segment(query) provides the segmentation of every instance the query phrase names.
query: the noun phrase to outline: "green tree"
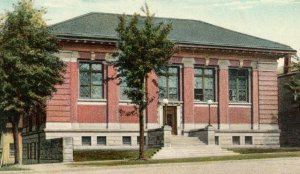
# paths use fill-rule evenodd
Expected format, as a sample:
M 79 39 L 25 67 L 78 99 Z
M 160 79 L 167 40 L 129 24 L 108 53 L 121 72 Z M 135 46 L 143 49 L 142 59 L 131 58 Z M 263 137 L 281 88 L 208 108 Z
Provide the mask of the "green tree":
M 116 57 L 115 61 L 111 62 L 118 71 L 117 77 L 120 81 L 120 83 L 126 83 L 128 88 L 124 92 L 136 107 L 139 118 L 140 143 L 139 146 L 139 159 L 144 159 L 144 116 L 143 112 L 149 103 L 153 101 L 153 97 L 149 97 L 145 88 L 146 82 L 144 80 L 148 78 L 148 75 L 151 71 L 160 72 L 161 67 L 166 65 L 173 53 L 174 44 L 167 38 L 172 28 L 171 24 L 155 23 L 154 18 L 154 14 L 151 14 L 146 3 L 144 8 L 143 6 L 141 10 L 145 13 L 146 17 L 142 17 L 138 14 L 134 14 L 133 16 L 128 16 L 124 15 L 119 17 L 119 24 L 116 30 L 119 36 L 118 47 L 119 52 Z M 158 82 L 152 82 L 156 84 Z
M 7 117 L 8 121 L 12 124 L 15 152 L 15 162 L 17 165 L 20 161 L 19 156 L 19 141 L 18 137 L 19 131 L 18 126 L 22 118 L 27 115 L 40 112 L 45 112 L 44 108 L 46 99 L 51 96 L 52 93 L 56 91 L 55 84 L 63 84 L 63 75 L 65 67 L 64 63 L 57 57 L 54 54 L 58 52 L 58 45 L 56 39 L 50 35 L 46 24 L 42 17 L 45 13 L 44 9 L 35 9 L 31 0 L 20 0 L 14 7 L 13 11 L 7 12 L 4 19 L 2 19 L 0 26 L 0 109 L 1 117 Z
M 291 77 L 289 83 L 285 85 L 287 86 L 287 87 L 291 92 L 294 96 L 294 100 L 298 103 L 298 107 L 300 110 L 300 74 L 299 76 L 300 70 L 300 62 L 295 63 L 294 61 L 292 67 L 292 69 L 297 73 Z

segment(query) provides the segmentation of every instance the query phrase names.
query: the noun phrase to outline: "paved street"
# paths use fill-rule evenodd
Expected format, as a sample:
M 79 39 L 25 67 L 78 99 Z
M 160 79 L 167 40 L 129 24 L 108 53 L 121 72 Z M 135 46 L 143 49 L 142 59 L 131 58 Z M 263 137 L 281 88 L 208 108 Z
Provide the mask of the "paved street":
M 118 174 L 170 174 L 199 174 L 203 173 L 208 174 L 271 174 L 300 174 L 300 158 L 281 158 L 279 159 L 248 160 L 236 161 L 210 162 L 200 163 L 186 163 L 166 164 L 144 165 L 127 166 L 107 167 L 71 167 L 67 165 L 63 164 L 53 164 L 31 165 L 25 166 L 31 169 L 27 171 L 11 172 L 2 172 L 5 173 L 24 173 L 28 174 L 37 173 L 45 173 L 49 174 L 58 173 L 64 173 L 62 174 L 73 173 L 78 174 L 85 173 Z

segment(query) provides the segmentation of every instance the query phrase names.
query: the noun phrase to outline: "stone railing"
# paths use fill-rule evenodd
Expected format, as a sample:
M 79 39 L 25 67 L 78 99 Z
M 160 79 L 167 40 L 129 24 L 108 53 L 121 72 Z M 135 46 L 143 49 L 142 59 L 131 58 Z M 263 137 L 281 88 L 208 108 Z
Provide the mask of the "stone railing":
M 209 145 L 214 145 L 215 143 L 215 129 L 211 126 L 207 126 L 206 128 L 202 129 L 198 129 L 189 131 L 189 135 L 187 136 L 193 137 L 197 137 L 203 142 Z
M 148 146 L 151 147 L 169 147 L 170 145 L 171 134 L 172 128 L 169 126 L 165 126 L 161 128 L 148 130 Z

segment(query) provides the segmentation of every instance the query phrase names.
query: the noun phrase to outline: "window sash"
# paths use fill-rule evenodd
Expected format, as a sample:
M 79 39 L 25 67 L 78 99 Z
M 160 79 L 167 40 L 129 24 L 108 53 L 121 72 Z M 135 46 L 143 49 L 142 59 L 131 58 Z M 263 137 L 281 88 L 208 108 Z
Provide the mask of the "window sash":
M 15 151 L 14 147 L 14 143 L 10 143 L 9 146 L 9 155 L 11 158 L 14 157 Z
M 161 73 L 163 74 L 159 76 L 159 97 L 162 98 L 168 98 L 169 100 L 178 101 L 179 99 L 179 70 L 180 70 L 178 66 L 169 66 L 171 67 L 166 67 L 165 72 Z
M 249 102 L 249 92 L 250 94 L 249 88 L 249 78 L 250 76 L 249 69 L 229 69 L 229 98 L 230 102 L 242 103 L 246 103 Z
M 102 99 L 103 97 L 103 64 L 99 62 L 80 62 L 79 65 L 79 98 L 84 99 Z
M 107 143 L 106 136 L 98 136 L 97 139 L 97 145 L 106 145 Z
M 119 86 L 120 87 L 119 92 L 120 90 L 120 100 L 129 100 L 128 96 L 125 94 L 124 95 L 125 90 L 128 90 L 129 89 L 126 82 L 123 80 L 122 79 L 126 78 L 124 77 L 121 78 L 122 82 Z
M 215 71 L 213 68 L 209 68 L 195 67 L 194 70 L 194 99 L 197 101 L 203 101 L 211 100 L 215 101 Z M 209 86 L 208 84 L 210 81 L 211 85 Z
M 91 146 L 91 137 L 87 136 L 83 136 L 81 140 L 82 140 L 82 145 L 85 146 Z

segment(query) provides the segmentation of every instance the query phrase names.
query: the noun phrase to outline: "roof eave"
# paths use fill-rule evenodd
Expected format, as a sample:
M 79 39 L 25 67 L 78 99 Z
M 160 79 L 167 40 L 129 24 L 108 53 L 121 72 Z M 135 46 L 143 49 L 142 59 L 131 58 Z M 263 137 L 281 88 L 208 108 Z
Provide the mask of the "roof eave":
M 283 54 L 292 55 L 296 55 L 297 51 L 291 48 L 292 49 L 286 49 L 272 48 L 268 49 L 264 48 L 255 48 L 247 47 L 229 46 L 223 46 L 209 45 L 199 44 L 187 43 L 183 43 L 177 42 L 176 45 L 183 48 L 191 48 L 208 49 L 222 50 L 235 51 L 249 52 L 264 53 L 268 53 Z
M 198 44 L 185 42 L 180 42 L 173 40 L 172 40 L 175 44 L 177 46 L 183 48 L 194 48 L 205 49 L 226 50 L 251 52 L 262 53 L 272 53 L 279 54 L 296 55 L 297 51 L 291 48 L 289 49 L 269 48 L 270 49 L 262 48 L 241 47 L 235 46 L 223 46 Z M 56 37 L 60 40 L 64 40 L 78 42 L 84 42 L 105 43 L 115 43 L 115 45 L 118 41 L 115 37 L 111 36 L 102 36 L 100 39 L 99 36 L 81 36 L 77 35 L 77 36 L 65 34 L 57 34 Z

